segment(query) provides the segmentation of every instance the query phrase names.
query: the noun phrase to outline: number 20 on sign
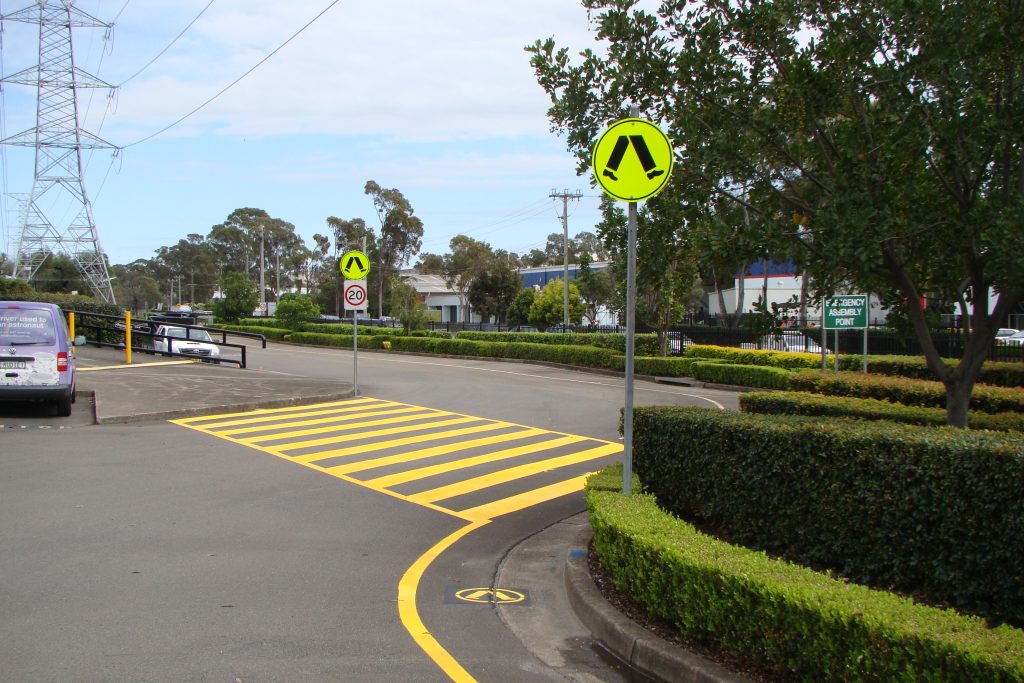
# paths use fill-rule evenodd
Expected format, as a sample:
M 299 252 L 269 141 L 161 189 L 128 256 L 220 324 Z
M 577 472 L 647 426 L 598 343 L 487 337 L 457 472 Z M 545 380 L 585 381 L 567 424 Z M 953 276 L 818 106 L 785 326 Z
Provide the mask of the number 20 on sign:
M 366 280 L 345 280 L 343 288 L 344 309 L 347 311 L 359 311 L 365 309 L 367 299 Z

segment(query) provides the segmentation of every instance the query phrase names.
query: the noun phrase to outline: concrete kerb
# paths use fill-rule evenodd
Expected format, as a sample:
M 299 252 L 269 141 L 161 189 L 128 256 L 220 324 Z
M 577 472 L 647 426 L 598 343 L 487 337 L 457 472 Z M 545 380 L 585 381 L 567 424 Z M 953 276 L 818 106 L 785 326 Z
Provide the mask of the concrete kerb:
M 594 583 L 589 571 L 587 553 L 593 535 L 588 525 L 579 531 L 566 559 L 565 585 L 569 602 L 578 618 L 609 651 L 637 670 L 652 678 L 671 683 L 751 683 L 750 679 L 729 671 L 720 665 L 664 640 L 634 622 L 609 603 Z

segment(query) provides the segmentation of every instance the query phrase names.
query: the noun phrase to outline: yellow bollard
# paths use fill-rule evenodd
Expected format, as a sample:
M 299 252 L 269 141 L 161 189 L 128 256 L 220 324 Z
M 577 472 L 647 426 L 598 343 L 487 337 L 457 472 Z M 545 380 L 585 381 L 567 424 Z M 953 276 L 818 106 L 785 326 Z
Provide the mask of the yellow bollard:
M 128 365 L 132 364 L 131 333 L 131 315 L 130 311 L 125 311 L 125 339 L 126 361 Z
M 72 311 L 68 313 L 69 331 L 72 342 L 75 338 L 75 313 Z

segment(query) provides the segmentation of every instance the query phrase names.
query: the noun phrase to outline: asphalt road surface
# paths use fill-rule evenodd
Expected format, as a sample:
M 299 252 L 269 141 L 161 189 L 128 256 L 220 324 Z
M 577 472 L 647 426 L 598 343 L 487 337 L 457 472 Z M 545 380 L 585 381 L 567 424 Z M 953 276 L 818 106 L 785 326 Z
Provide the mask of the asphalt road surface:
M 358 357 L 359 397 L 330 404 L 128 425 L 89 426 L 87 401 L 79 401 L 71 418 L 61 419 L 0 405 L 0 680 L 264 681 L 331 680 L 625 681 L 630 675 L 599 656 L 570 619 L 548 634 L 535 634 L 562 656 L 557 664 L 515 635 L 517 616 L 545 608 L 548 585 L 494 586 L 499 565 L 522 540 L 584 509 L 578 483 L 585 474 L 616 460 L 620 444 L 616 426 L 624 395 L 623 379 L 531 365 L 362 352 Z M 247 375 L 354 379 L 351 351 L 272 345 L 251 352 Z M 735 394 L 637 382 L 636 404 L 689 404 L 735 408 Z

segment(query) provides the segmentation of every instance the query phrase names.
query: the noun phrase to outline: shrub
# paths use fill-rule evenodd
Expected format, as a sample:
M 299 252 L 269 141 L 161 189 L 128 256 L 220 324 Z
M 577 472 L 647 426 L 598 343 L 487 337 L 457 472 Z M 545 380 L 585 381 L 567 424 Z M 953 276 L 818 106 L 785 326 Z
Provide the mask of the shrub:
M 846 372 L 825 372 L 802 371 L 792 374 L 790 386 L 793 390 L 839 396 L 873 398 L 911 405 L 930 407 L 945 407 L 946 391 L 941 382 Z M 989 413 L 1010 412 L 1024 412 L 1024 391 L 1010 388 L 975 385 L 969 408 Z
M 588 481 L 586 496 L 596 553 L 618 587 L 628 592 L 651 613 L 673 624 L 682 634 L 697 640 L 715 642 L 764 668 L 769 675 L 780 672 L 787 679 L 818 681 L 885 680 L 976 681 L 1021 681 L 1024 677 L 1024 633 L 1006 626 L 991 629 L 980 619 L 915 604 L 910 599 L 848 583 L 744 548 L 732 546 L 701 533 L 692 526 L 659 509 L 651 495 L 620 495 L 621 471 L 605 471 Z
M 634 360 L 634 369 L 637 374 L 671 377 L 683 377 L 690 376 L 693 364 L 702 360 L 698 358 L 688 358 L 653 356 L 637 356 Z
M 739 400 L 741 411 L 751 413 L 785 415 L 810 415 L 855 418 L 873 420 L 890 420 L 910 424 L 941 426 L 946 425 L 946 413 L 945 409 L 908 406 L 880 400 L 829 396 L 799 392 L 753 392 L 740 395 Z M 991 414 L 973 411 L 969 416 L 969 427 L 973 429 L 985 429 L 997 431 L 1024 431 L 1024 414 L 1019 412 Z
M 300 330 L 304 321 L 319 315 L 319 308 L 309 296 L 295 293 L 286 293 L 280 296 L 275 315 L 276 319 L 285 327 L 292 330 Z
M 217 326 L 222 329 L 253 333 L 254 334 L 262 334 L 265 338 L 280 341 L 285 341 L 292 334 L 291 330 L 279 328 L 268 327 L 264 327 L 256 325 L 242 325 L 222 324 Z
M 927 366 L 924 357 L 906 356 L 868 356 L 868 373 L 928 380 L 936 381 L 936 376 Z M 978 379 L 978 383 L 998 386 L 1016 388 L 1024 387 L 1024 363 L 986 361 L 982 368 Z M 840 356 L 840 370 L 861 371 L 863 366 L 863 356 Z M 955 365 L 959 362 L 954 359 L 943 359 L 947 365 Z
M 684 352 L 684 357 L 693 358 L 713 359 L 724 362 L 748 365 L 759 365 L 790 369 L 813 369 L 821 367 L 821 356 L 813 353 L 778 351 L 774 350 L 758 350 L 706 345 L 689 345 Z M 830 356 L 827 361 L 830 368 L 834 365 L 834 357 Z
M 791 372 L 780 368 L 756 365 L 737 365 L 728 363 L 706 362 L 694 362 L 691 366 L 691 373 L 694 378 L 706 382 L 750 387 L 788 389 Z
M 697 408 L 638 408 L 634 414 L 634 459 L 636 472 L 668 511 L 719 531 L 725 538 L 811 566 L 831 568 L 856 581 L 917 593 L 993 617 L 1024 623 L 1024 504 L 1019 487 L 1024 478 L 1024 439 L 1020 435 L 862 421 L 791 416 L 763 416 Z
M 617 333 L 544 333 L 463 331 L 458 334 L 459 338 L 480 341 L 505 342 L 522 342 L 559 345 L 584 345 L 612 349 L 622 354 L 625 354 L 625 334 Z M 636 356 L 658 356 L 657 335 L 652 333 L 641 333 L 634 336 L 634 351 Z
M 352 336 L 352 323 L 319 323 L 303 322 L 298 329 L 303 332 L 317 332 L 329 334 L 343 334 Z M 380 327 L 364 325 L 358 325 L 358 334 L 361 336 L 399 336 L 404 334 L 403 328 Z

